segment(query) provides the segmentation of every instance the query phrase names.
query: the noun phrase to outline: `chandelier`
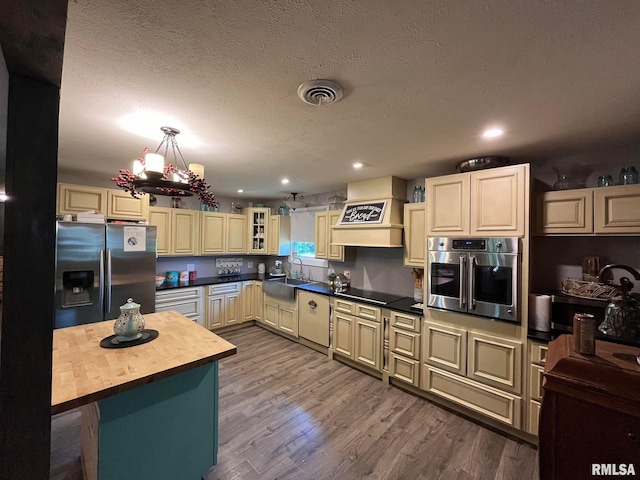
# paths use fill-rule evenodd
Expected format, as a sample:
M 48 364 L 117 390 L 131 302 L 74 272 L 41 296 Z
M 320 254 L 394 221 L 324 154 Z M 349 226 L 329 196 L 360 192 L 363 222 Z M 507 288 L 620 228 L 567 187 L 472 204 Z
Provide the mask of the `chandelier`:
M 164 137 L 154 153 L 148 153 L 148 148 L 144 149 L 142 157 L 134 161 L 132 171 L 120 168 L 118 177 L 111 178 L 119 187 L 136 198 L 141 194 L 150 194 L 176 197 L 198 195 L 202 204 L 211 207 L 215 205 L 215 195 L 209 191 L 210 186 L 206 182 L 204 178 L 204 166 L 199 164 L 191 164 L 187 165 L 179 148 L 175 136 L 181 132 L 174 127 L 161 127 Z M 173 156 L 173 162 L 165 166 L 164 163 L 170 151 Z M 164 145 L 164 156 L 158 153 Z M 179 158 L 181 165 L 177 166 Z

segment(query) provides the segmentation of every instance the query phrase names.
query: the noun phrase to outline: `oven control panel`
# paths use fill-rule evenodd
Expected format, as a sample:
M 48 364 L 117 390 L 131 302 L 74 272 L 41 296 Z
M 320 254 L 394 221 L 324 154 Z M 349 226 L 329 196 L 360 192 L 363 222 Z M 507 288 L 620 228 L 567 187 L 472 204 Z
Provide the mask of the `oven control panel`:
M 486 239 L 453 239 L 452 244 L 453 250 L 461 250 L 486 251 Z

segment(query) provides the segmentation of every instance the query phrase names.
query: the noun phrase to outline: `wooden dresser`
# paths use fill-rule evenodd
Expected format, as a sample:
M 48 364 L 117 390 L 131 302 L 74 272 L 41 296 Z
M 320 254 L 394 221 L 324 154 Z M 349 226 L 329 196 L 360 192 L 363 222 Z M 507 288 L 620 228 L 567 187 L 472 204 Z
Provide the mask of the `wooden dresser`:
M 594 472 L 627 470 L 632 463 L 636 475 L 640 475 L 640 366 L 636 361 L 636 356 L 640 354 L 640 348 L 599 341 L 596 342 L 596 356 L 584 356 L 574 351 L 572 335 L 563 335 L 550 343 L 544 375 L 544 391 L 540 419 L 539 435 L 540 479 L 565 479 L 590 478 Z

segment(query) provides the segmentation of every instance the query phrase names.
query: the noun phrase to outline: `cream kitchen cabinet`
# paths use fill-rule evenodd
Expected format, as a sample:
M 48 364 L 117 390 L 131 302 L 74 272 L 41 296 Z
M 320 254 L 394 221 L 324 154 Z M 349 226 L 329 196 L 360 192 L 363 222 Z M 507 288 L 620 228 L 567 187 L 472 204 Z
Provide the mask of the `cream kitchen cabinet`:
M 205 255 L 228 254 L 242 254 L 246 253 L 246 232 L 247 218 L 245 215 L 214 212 L 201 212 L 200 225 L 200 254 Z
M 156 292 L 156 299 L 155 312 L 175 310 L 201 325 L 205 327 L 205 321 L 202 302 L 204 287 L 183 287 L 167 290 L 161 290 Z
M 418 388 L 420 376 L 421 341 L 420 340 L 421 317 L 416 316 L 394 311 L 390 311 L 389 321 L 389 375 L 393 378 L 406 382 Z
M 107 190 L 107 212 L 106 216 L 111 219 L 134 220 L 147 220 L 149 217 L 149 195 L 142 195 L 137 199 L 131 196 L 130 193 L 120 190 Z
M 74 214 L 91 210 L 97 210 L 106 215 L 107 211 L 107 190 L 109 189 L 62 183 L 58 183 L 57 188 L 57 213 L 62 215 L 65 214 Z
M 262 304 L 262 282 L 254 280 L 255 281 L 249 281 L 243 282 L 243 286 L 241 294 L 244 321 L 261 320 Z
M 462 328 L 439 324 L 425 320 L 423 327 L 423 361 L 420 388 L 431 393 L 435 394 L 499 421 L 520 429 L 522 422 L 521 372 L 522 364 L 522 342 L 468 331 Z
M 125 220 L 145 220 L 149 218 L 149 195 L 142 195 L 137 199 L 133 197 L 129 193 L 122 190 L 118 190 L 62 183 L 58 183 L 57 196 L 57 214 L 73 214 L 93 210 L 98 210 L 107 218 Z
M 527 420 L 527 432 L 537 436 L 538 429 L 543 390 L 543 377 L 548 349 L 548 345 L 540 342 L 529 341 L 529 396 Z
M 291 301 L 274 298 L 264 293 L 264 298 L 263 323 L 294 337 L 298 338 L 298 318 L 296 300 Z
M 340 245 L 332 245 L 331 226 L 337 224 L 343 211 L 339 210 L 330 210 L 316 213 L 315 222 L 315 244 L 316 248 L 315 257 L 318 258 L 341 262 L 354 260 L 356 251 L 354 247 L 347 247 Z
M 171 255 L 198 255 L 199 211 L 158 207 L 150 207 L 150 224 L 157 226 L 157 253 L 164 256 Z
M 382 338 L 382 317 L 381 308 L 334 298 L 333 345 L 334 352 L 348 357 L 378 372 L 382 372 L 382 355 L 383 351 Z
M 252 207 L 250 208 L 244 209 L 243 213 L 246 214 L 248 223 L 248 239 L 247 254 L 268 255 L 268 232 L 267 232 L 269 225 L 270 209 L 261 207 Z
M 245 319 L 243 314 L 241 294 L 243 286 L 243 282 L 231 282 L 229 283 L 210 285 L 207 288 L 206 313 L 206 327 L 210 329 L 214 329 L 242 323 Z
M 425 222 L 426 218 L 425 203 L 406 203 L 404 206 L 404 265 L 420 268 L 425 268 L 426 234 Z
M 290 255 L 291 251 L 290 232 L 291 228 L 290 225 L 291 217 L 289 216 L 275 215 L 270 215 L 267 234 L 268 236 L 268 255 L 286 256 Z
M 541 235 L 566 235 L 605 234 L 623 235 L 640 233 L 640 185 L 625 185 L 611 187 L 591 188 L 546 192 L 536 195 L 536 223 L 535 233 Z
M 426 179 L 426 231 L 428 236 L 524 236 L 527 217 L 528 200 L 529 164 L 518 165 L 477 171 Z

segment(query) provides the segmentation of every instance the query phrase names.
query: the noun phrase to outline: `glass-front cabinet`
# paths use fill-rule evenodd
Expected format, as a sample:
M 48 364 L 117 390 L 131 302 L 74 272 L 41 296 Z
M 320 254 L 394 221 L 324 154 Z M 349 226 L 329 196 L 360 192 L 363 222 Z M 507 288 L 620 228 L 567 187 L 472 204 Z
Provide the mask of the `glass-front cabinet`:
M 267 231 L 269 224 L 270 208 L 252 207 L 244 210 L 248 218 L 248 231 L 249 235 L 247 253 L 250 254 L 257 254 L 268 255 L 268 236 Z

